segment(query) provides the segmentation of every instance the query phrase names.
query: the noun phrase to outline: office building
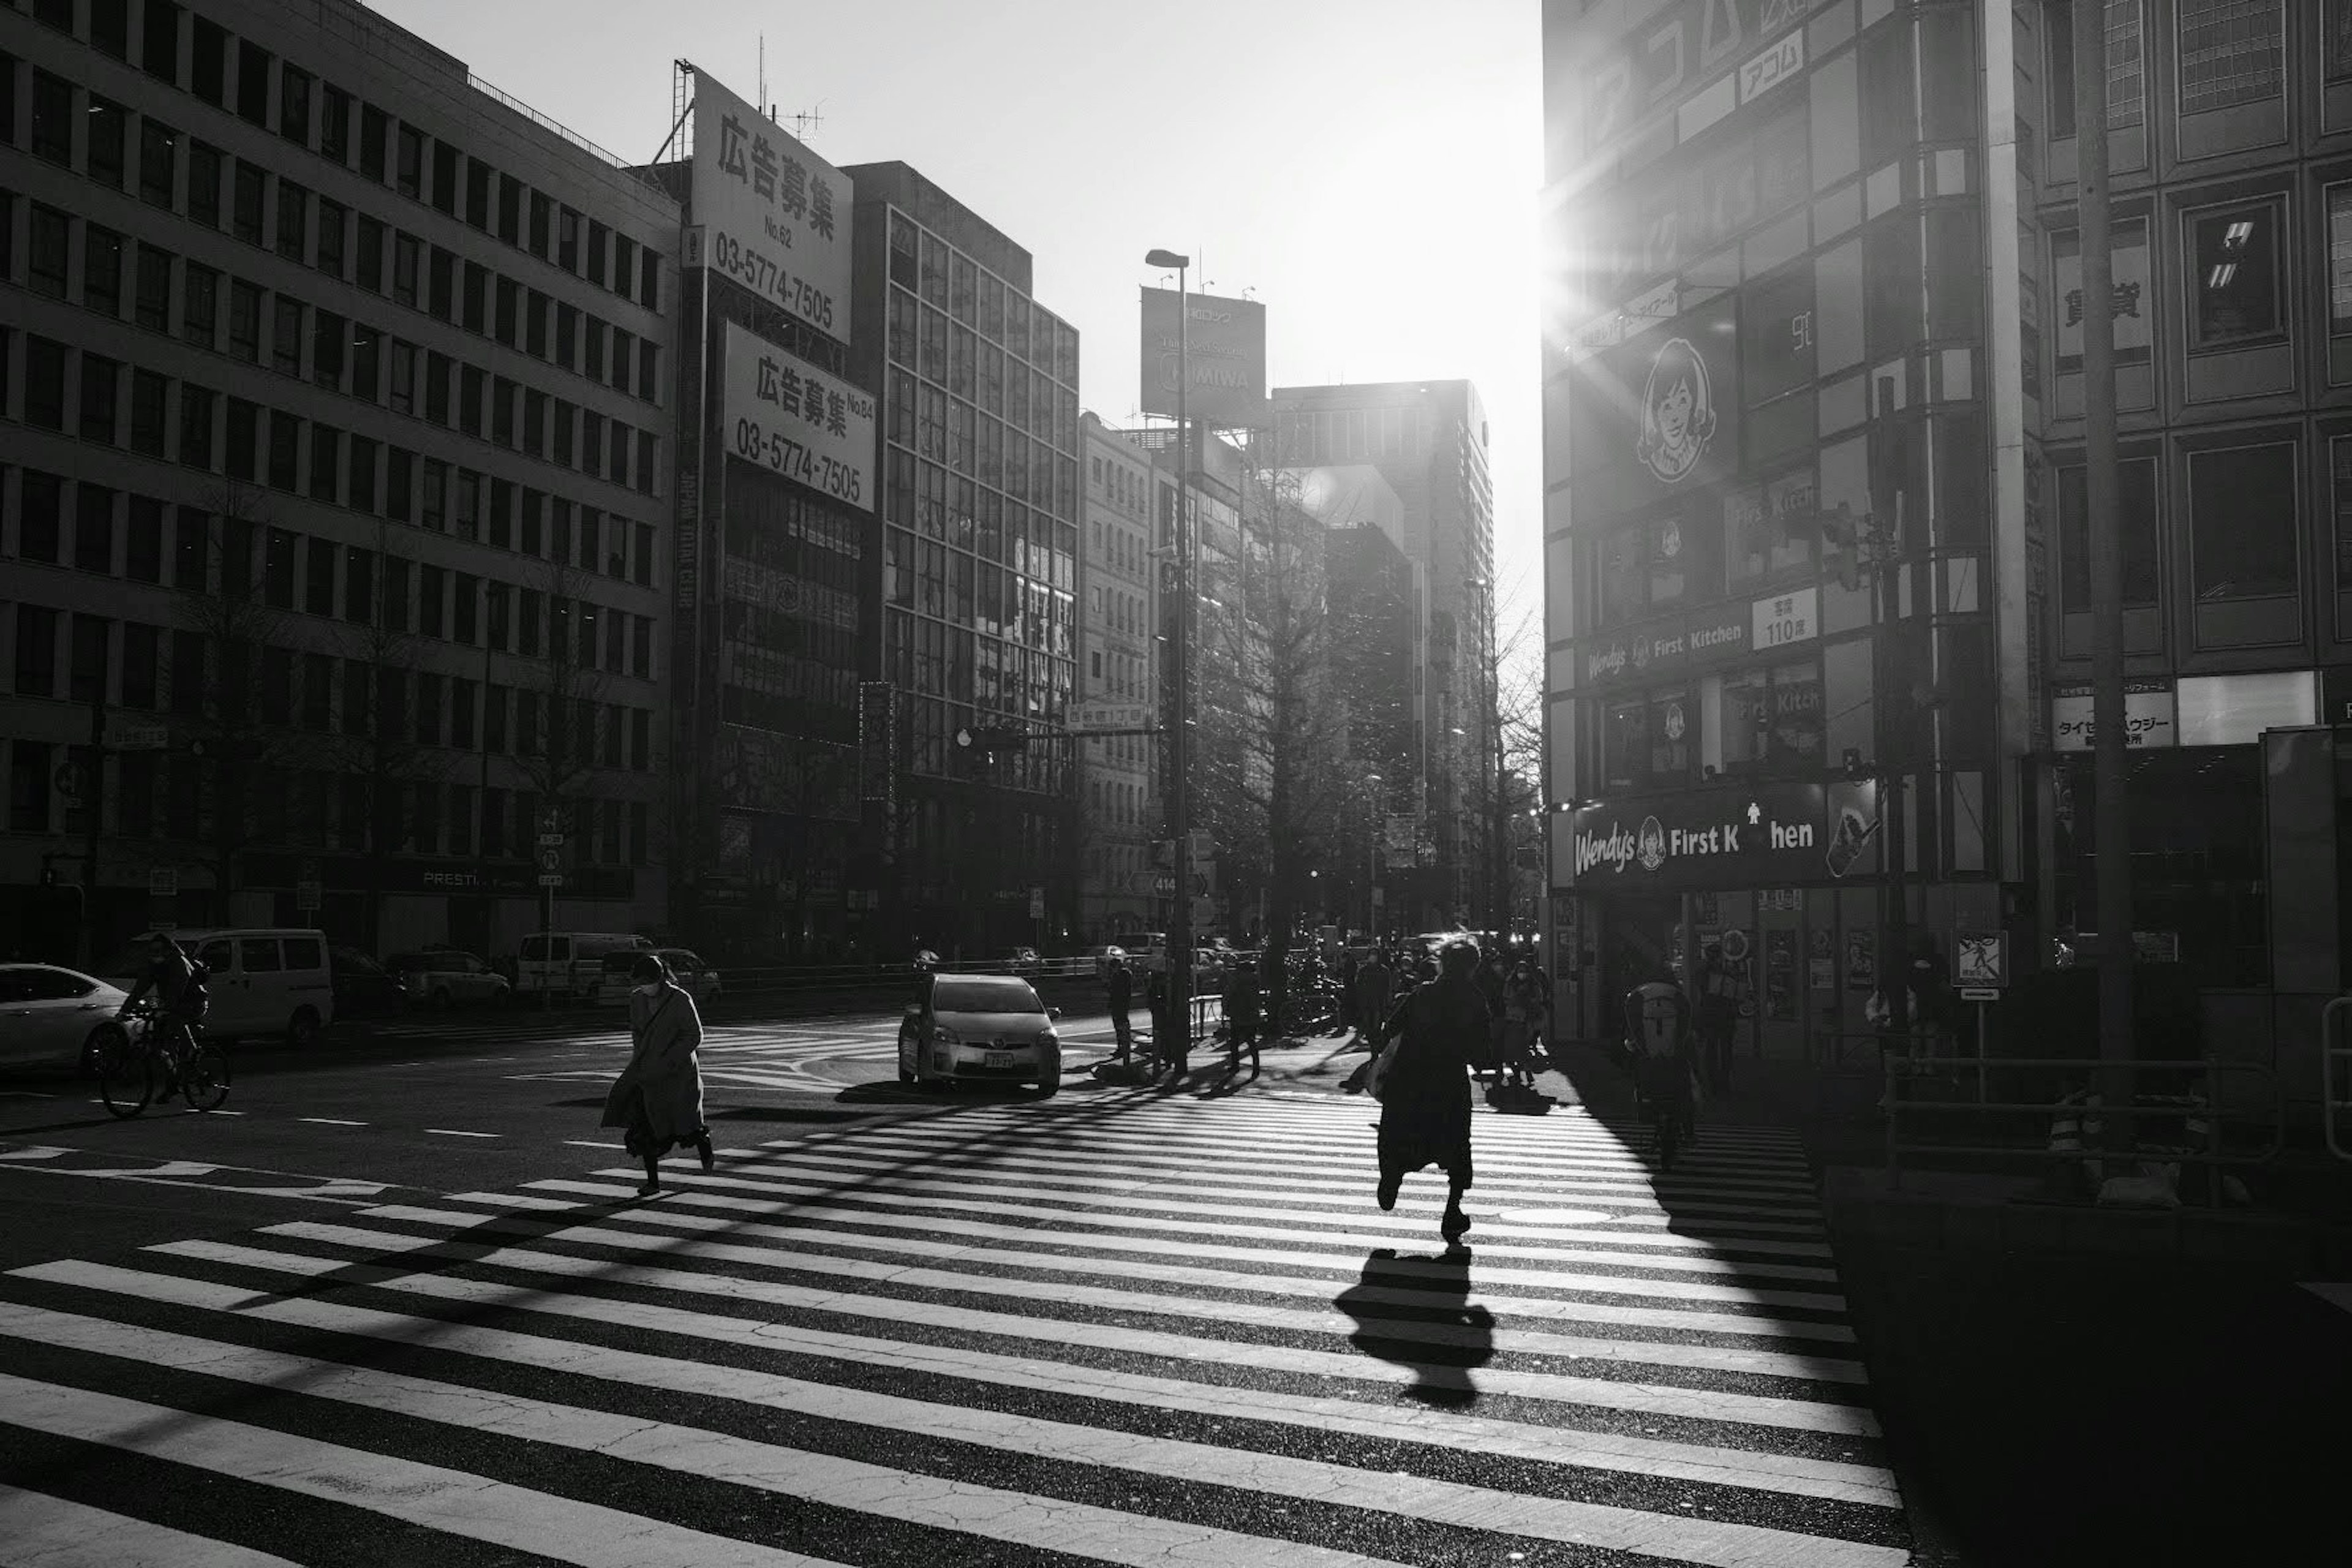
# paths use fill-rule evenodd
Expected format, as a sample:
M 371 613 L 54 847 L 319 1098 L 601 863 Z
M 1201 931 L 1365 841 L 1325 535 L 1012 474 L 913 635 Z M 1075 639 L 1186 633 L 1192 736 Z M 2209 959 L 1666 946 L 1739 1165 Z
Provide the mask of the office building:
M 1882 773 L 1903 788 L 1909 921 L 1950 958 L 1960 936 L 2001 936 L 2013 970 L 2051 963 L 2092 918 L 2088 569 L 2073 30 L 2068 6 L 2014 0 L 1905 7 L 1863 0 L 1666 5 L 1611 3 L 1546 6 L 1549 279 L 1545 336 L 1549 795 L 1559 977 L 1585 1027 L 1675 948 L 1676 925 L 1751 932 L 1757 1048 L 1793 1057 L 1860 1019 L 1891 957 L 1874 950 L 1889 879 Z M 2352 35 L 2337 5 L 2110 0 L 2105 10 L 2113 219 L 2116 331 L 2135 921 L 2140 952 L 2197 1003 L 2206 1038 L 2305 1078 L 2318 1003 L 2344 976 L 2344 807 L 2329 721 L 2347 717 L 2352 632 L 2336 517 L 2352 476 L 2352 311 L 2338 280 L 2352 257 Z
M 879 612 L 861 631 L 861 668 L 887 689 L 898 782 L 890 803 L 869 799 L 856 884 L 874 894 L 883 929 L 969 958 L 1076 938 L 1079 859 L 1067 716 L 1076 690 L 1080 442 L 1077 331 L 1031 298 L 1031 255 L 908 165 L 886 162 L 843 170 L 856 186 L 856 324 L 849 374 L 877 391 L 884 418 L 881 551 L 866 561 L 866 602 Z M 983 730 L 1020 731 L 1025 743 L 991 752 L 958 744 L 959 733 Z
M 1157 579 L 1162 559 L 1153 553 L 1152 521 L 1160 491 L 1173 483 L 1154 468 L 1150 453 L 1107 429 L 1094 414 L 1081 415 L 1085 467 L 1085 523 L 1079 538 L 1078 690 L 1087 729 L 1145 730 L 1160 727 Z M 1157 787 L 1158 735 L 1119 735 L 1082 742 L 1077 750 L 1081 928 L 1089 942 L 1129 942 L 1152 927 L 1155 873 L 1151 852 L 1164 807 Z
M 1477 780 L 1492 766 L 1495 644 L 1494 508 L 1486 414 L 1475 386 L 1465 380 L 1275 388 L 1275 448 L 1283 466 L 1294 468 L 1370 465 L 1402 503 L 1400 548 L 1427 583 L 1425 656 L 1421 685 L 1426 762 L 1416 829 L 1436 879 L 1433 924 L 1477 924 L 1490 899 L 1483 879 L 1494 858 L 1480 847 Z
M 623 931 L 659 921 L 667 902 L 657 827 L 662 741 L 656 654 L 664 638 L 677 204 L 614 160 L 479 83 L 464 64 L 350 1 L 44 0 L 0 8 L 0 137 L 9 147 L 0 215 L 5 443 L 0 457 L 8 788 L 0 886 L 18 904 L 44 869 L 92 888 L 82 945 L 99 948 L 152 923 L 302 922 L 378 950 L 439 941 L 502 954 L 541 921 Z

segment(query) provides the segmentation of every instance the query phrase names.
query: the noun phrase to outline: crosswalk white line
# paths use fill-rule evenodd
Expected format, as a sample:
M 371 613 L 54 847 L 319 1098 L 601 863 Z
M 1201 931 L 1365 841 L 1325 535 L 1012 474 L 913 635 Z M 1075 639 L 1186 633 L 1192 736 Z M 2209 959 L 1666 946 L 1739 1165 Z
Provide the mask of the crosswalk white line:
M 1101 1254 L 1101 1245 L 1089 1243 L 1087 1251 L 1048 1252 L 940 1240 L 922 1235 L 871 1235 L 817 1226 L 742 1220 L 652 1205 L 612 1212 L 604 1225 L 561 1227 L 546 1234 L 567 1240 L 584 1232 L 648 1238 L 654 1232 L 625 1226 L 784 1242 L 803 1250 L 814 1244 L 889 1257 L 913 1257 L 1162 1281 L 1225 1290 L 1308 1295 L 1346 1288 L 1341 1275 L 1360 1264 L 1328 1254 L 1191 1247 L 1186 1256 L 1335 1271 L 1318 1278 L 1213 1268 L 1155 1260 L 1166 1250 L 1156 1243 L 1141 1244 L 1135 1253 Z M 1514 1294 L 1487 1302 L 1512 1314 L 1592 1325 L 1652 1328 L 1851 1344 L 1855 1336 L 1844 1323 L 1707 1311 L 1690 1307 L 1655 1308 Z M 1586 1277 L 1567 1270 L 1505 1270 L 1480 1261 L 1470 1271 L 1474 1289 L 1580 1289 Z M 490 1216 L 476 1212 L 390 1205 L 364 1210 L 354 1218 L 461 1228 L 478 1226 Z M 458 1194 L 450 1200 L 530 1214 L 572 1206 L 524 1194 Z M 1437 1299 L 1428 1290 L 1401 1286 L 1364 1287 L 1367 1304 L 1426 1307 Z M 1416 1260 L 1400 1258 L 1382 1271 L 1399 1279 L 1415 1278 Z M 779 1267 L 798 1267 L 806 1250 L 774 1255 Z
M 0 1308 L 0 1331 L 75 1351 L 173 1365 L 208 1376 L 280 1388 L 479 1431 L 510 1435 L 860 1510 L 1045 1549 L 1068 1550 L 1077 1536 L 1094 1554 L 1137 1568 L 1165 1563 L 1316 1564 L 1362 1562 L 1357 1555 L 956 1481 L 908 1488 L 909 1475 L 870 1463 L 520 1396 L 54 1311 Z M 897 1397 L 594 1346 L 563 1345 L 498 1331 L 471 1331 L 502 1359 L 620 1384 L 756 1404 L 1046 1458 L 1407 1516 L 1420 1520 L 1622 1550 L 1654 1538 L 1654 1516 L 1627 1509 L 1515 1494 L 1433 1479 L 1372 1473 L 1348 1466 Z M 1731 1567 L 1763 1563 L 1893 1565 L 1906 1554 L 1726 1521 L 1700 1521 L 1677 1546 L 1685 1561 Z M 430 1320 L 413 1321 L 411 1338 L 455 1349 Z
M 786 1203 L 680 1186 L 670 1191 L 663 1202 L 748 1214 L 782 1213 L 874 1226 L 1036 1238 L 1037 1230 L 929 1215 L 916 1215 L 890 1212 L 890 1206 L 926 1210 L 949 1209 L 959 1215 L 1022 1215 L 1065 1230 L 1158 1232 L 1179 1227 L 1151 1216 L 1103 1214 L 1060 1207 L 940 1198 L 880 1192 L 859 1194 L 863 1201 L 886 1206 L 869 1209 L 805 1201 Z M 1683 1280 L 1596 1275 L 1583 1278 L 1579 1289 L 1612 1293 L 1835 1311 L 1844 1310 L 1842 1293 L 1786 1290 Z M 1396 1245 L 1408 1236 L 1374 1231 L 1315 1231 L 1274 1226 L 1228 1224 L 1217 1233 L 1231 1239 L 1314 1245 L 1360 1251 Z M 603 1182 L 552 1178 L 527 1184 L 530 1190 L 617 1201 L 635 1194 L 625 1176 Z M 1479 1250 L 1499 1258 L 1546 1258 L 1558 1256 L 1552 1248 L 1532 1245 L 1482 1244 Z M 1165 1251 L 1164 1241 L 1149 1249 Z
M 11 1568 L 298 1568 L 290 1560 L 226 1542 L 213 1540 L 42 1493 L 0 1484 L 0 1562 Z
M 1661 1178 L 1644 1140 L 1570 1106 L 1551 1119 L 1478 1118 L 1471 1247 L 1440 1254 L 1433 1230 L 1440 1183 L 1418 1177 L 1391 1214 L 1371 1204 L 1376 1108 L 1360 1100 L 1103 1097 L 965 1106 L 818 1128 L 725 1152 L 718 1171 L 667 1170 L 657 1198 L 635 1202 L 636 1169 L 558 1170 L 515 1188 L 383 1203 L 246 1233 L 163 1241 L 115 1264 L 59 1258 L 0 1274 L 0 1424 L 19 1446 L 53 1436 L 102 1445 L 279 1495 L 309 1539 L 339 1509 L 488 1547 L 582 1564 L 820 1564 L 772 1540 L 854 1563 L 1043 1553 L 1132 1567 L 1334 1568 L 1601 1552 L 1719 1568 L 1892 1568 L 1908 1559 L 1901 1509 L 1802 1145 L 1772 1129 L 1736 1130 Z M 205 1538 L 165 1493 L 127 1521 L 84 1503 L 0 1489 L 0 1563 L 15 1564 L 12 1501 L 57 1540 L 129 1543 L 38 1563 L 280 1568 L 277 1560 Z M 798 1079 L 793 1040 L 715 1043 L 744 1075 Z M 759 1529 L 758 1507 L 808 1510 L 796 1532 Z
M 412 1460 L 299 1436 L 217 1416 L 192 1420 L 175 1409 L 95 1391 L 48 1384 L 0 1372 L 0 1418 L 18 1426 L 254 1481 L 307 1497 L 362 1509 L 408 1523 L 591 1568 L 841 1568 L 838 1564 Z
M 1379 1360 L 1335 1352 L 1130 1328 L 1066 1318 L 1032 1316 L 646 1265 L 619 1264 L 513 1246 L 488 1250 L 473 1261 L 532 1275 L 630 1285 L 737 1303 L 797 1310 L 908 1327 L 1105 1351 L 1178 1363 L 1195 1361 L 1353 1381 L 1383 1381 L 1418 1386 L 1467 1385 L 1461 1367 L 1435 1363 Z M 1876 1418 L 1864 1407 L 1816 1401 L 1482 1366 L 1478 1384 L 1488 1390 L 1528 1399 L 1672 1417 L 1863 1437 L 1877 1436 Z M 347 1268 L 348 1262 L 218 1242 L 194 1240 L 157 1246 L 160 1253 L 316 1279 Z M 419 1277 L 384 1280 L 382 1288 L 551 1311 L 576 1300 L 548 1286 L 513 1287 L 476 1280 Z

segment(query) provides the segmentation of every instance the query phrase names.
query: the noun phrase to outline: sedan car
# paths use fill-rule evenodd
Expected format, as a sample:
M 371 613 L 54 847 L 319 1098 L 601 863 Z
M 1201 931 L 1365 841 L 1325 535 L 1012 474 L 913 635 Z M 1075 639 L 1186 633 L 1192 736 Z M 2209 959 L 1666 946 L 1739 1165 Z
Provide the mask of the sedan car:
M 93 1065 L 98 1038 L 127 998 L 126 990 L 78 971 L 54 965 L 16 963 L 0 965 L 0 1064 L 71 1063 L 88 1072 Z
M 1034 1082 L 1045 1096 L 1058 1091 L 1061 1075 L 1061 1046 L 1053 1023 L 1060 1010 L 1046 1008 L 1026 979 L 1003 974 L 942 973 L 923 977 L 915 1001 L 908 1005 L 898 1040 L 898 1077 L 905 1085 L 962 1081 Z
M 357 949 L 332 945 L 328 952 L 335 1016 L 339 1018 L 395 1016 L 406 1010 L 413 997 L 404 981 Z
M 383 966 L 404 981 L 413 996 L 439 1009 L 466 1005 L 503 1004 L 510 997 L 510 982 L 476 955 L 457 950 L 436 949 L 389 955 Z

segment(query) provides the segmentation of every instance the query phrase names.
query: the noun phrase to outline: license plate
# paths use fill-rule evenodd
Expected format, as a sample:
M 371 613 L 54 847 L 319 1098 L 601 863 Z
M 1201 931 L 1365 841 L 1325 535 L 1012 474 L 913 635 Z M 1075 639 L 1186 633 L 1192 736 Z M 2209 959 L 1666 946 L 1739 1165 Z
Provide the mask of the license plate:
M 990 1068 L 1012 1068 L 1020 1065 L 1019 1053 L 1012 1051 L 990 1051 L 985 1054 L 984 1065 Z

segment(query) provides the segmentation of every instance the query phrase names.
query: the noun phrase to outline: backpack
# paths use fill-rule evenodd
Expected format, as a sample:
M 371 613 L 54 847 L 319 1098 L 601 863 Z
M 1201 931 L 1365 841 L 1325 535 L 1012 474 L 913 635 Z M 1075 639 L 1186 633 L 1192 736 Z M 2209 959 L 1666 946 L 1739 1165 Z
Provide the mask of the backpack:
M 208 988 L 209 966 L 200 959 L 190 958 L 188 973 L 174 1008 L 192 1021 L 202 1022 L 208 1010 Z

